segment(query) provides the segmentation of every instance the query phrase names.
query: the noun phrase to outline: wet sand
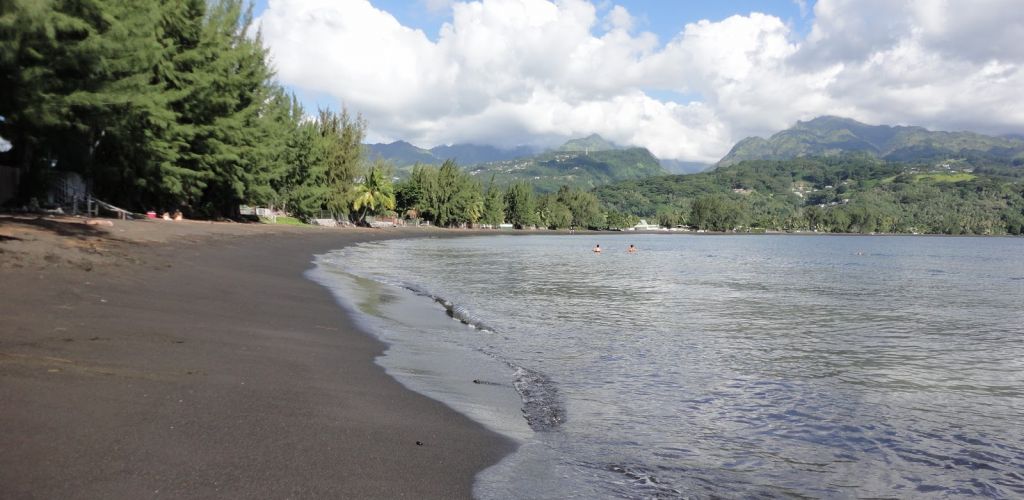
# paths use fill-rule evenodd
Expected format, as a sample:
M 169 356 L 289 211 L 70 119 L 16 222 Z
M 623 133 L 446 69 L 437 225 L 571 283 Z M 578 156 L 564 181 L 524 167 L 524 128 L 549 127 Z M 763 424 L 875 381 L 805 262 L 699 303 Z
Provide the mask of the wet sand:
M 512 450 L 513 444 L 437 402 L 403 388 L 372 361 L 386 346 L 356 329 L 326 289 L 303 277 L 313 254 L 372 239 L 448 234 L 442 231 L 296 228 L 259 225 L 153 221 L 115 221 L 112 227 L 0 216 L 0 429 L 0 497 L 11 498 L 247 497 L 252 498 L 469 498 L 474 475 Z

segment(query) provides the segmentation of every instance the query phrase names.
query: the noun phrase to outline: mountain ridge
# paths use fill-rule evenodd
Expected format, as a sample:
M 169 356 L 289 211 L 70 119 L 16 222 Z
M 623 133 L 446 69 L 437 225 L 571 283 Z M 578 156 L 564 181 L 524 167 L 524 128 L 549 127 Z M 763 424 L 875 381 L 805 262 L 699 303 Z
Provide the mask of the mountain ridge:
M 527 147 L 505 150 L 489 146 L 458 144 L 423 149 L 404 141 L 397 141 L 387 144 L 374 144 L 366 145 L 369 158 L 389 160 L 396 165 L 399 176 L 407 175 L 412 164 L 438 164 L 452 158 L 464 169 L 486 181 L 493 177 L 498 183 L 507 184 L 520 180 L 528 180 L 542 191 L 553 191 L 564 185 L 586 189 L 617 181 L 669 174 L 670 170 L 646 148 L 619 146 L 594 133 L 586 137 L 571 139 L 556 148 L 541 152 L 534 152 Z M 671 166 L 697 170 L 696 165 L 682 163 Z
M 621 148 L 619 149 L 592 151 L 567 151 L 555 150 L 528 157 L 511 160 L 484 163 L 471 166 L 467 170 L 473 175 L 485 179 L 493 177 L 499 183 L 509 183 L 518 180 L 529 180 L 538 191 L 545 192 L 555 191 L 562 185 L 584 189 L 589 189 L 617 181 L 644 178 L 668 174 L 658 159 L 645 148 Z
M 851 153 L 860 153 L 884 160 L 910 162 L 930 161 L 973 156 L 989 157 L 1002 160 L 1024 159 L 1024 140 L 1006 136 L 999 137 L 970 132 L 931 131 L 919 126 L 868 125 L 849 118 L 826 115 L 807 121 L 798 121 L 794 126 L 765 138 L 755 136 L 741 139 L 715 166 L 724 167 L 747 160 L 784 160 L 813 156 L 828 157 Z
M 403 167 L 419 163 L 424 164 L 439 164 L 449 159 L 453 159 L 461 165 L 469 165 L 484 162 L 506 160 L 531 155 L 536 152 L 532 148 L 525 146 L 509 149 L 503 149 L 488 145 L 464 144 L 441 145 L 428 149 L 421 148 L 402 140 L 398 140 L 390 143 L 363 144 L 368 156 L 371 160 L 380 159 L 393 162 L 397 167 Z
M 607 151 L 623 149 L 628 149 L 619 146 L 605 139 L 598 134 L 594 133 L 586 137 L 571 139 L 566 142 L 561 146 L 555 149 L 556 151 L 567 152 L 586 152 Z

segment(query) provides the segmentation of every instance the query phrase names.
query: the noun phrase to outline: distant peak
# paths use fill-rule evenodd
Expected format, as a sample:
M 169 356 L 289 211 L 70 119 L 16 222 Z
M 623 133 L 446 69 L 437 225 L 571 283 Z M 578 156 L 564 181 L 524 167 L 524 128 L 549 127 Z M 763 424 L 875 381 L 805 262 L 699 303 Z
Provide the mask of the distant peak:
M 806 121 L 798 121 L 795 128 L 809 128 L 832 127 L 848 127 L 852 126 L 861 127 L 871 126 L 850 118 L 831 115 L 822 115 Z
M 834 115 L 821 115 L 803 123 L 817 123 L 837 121 L 851 123 L 862 123 L 851 118 L 838 116 Z
M 595 132 L 587 137 L 572 139 L 568 141 L 558 148 L 559 151 L 603 151 L 620 149 L 617 145 L 605 139 Z

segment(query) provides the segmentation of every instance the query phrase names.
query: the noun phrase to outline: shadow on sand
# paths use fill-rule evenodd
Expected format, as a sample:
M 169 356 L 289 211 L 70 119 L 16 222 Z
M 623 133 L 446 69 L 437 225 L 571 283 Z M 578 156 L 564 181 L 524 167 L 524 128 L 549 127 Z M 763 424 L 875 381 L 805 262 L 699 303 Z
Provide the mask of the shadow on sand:
M 51 232 L 60 236 L 81 239 L 103 238 L 108 239 L 113 239 L 109 233 L 97 227 L 84 224 L 67 222 L 39 217 L 32 218 L 19 216 L 0 215 L 0 226 L 26 226 Z M 0 241 L 21 240 L 21 238 L 10 236 L 0 236 Z

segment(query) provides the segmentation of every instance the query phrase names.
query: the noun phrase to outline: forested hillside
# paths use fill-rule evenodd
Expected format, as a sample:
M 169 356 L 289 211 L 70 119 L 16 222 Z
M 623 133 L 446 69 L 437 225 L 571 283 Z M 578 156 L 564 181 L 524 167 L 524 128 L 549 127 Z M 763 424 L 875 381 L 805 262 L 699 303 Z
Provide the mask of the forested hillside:
M 554 150 L 535 154 L 529 148 L 499 149 L 494 147 L 460 144 L 423 149 L 402 140 L 387 144 L 372 144 L 366 146 L 370 157 L 390 161 L 395 167 L 395 174 L 401 178 L 407 177 L 415 164 L 438 166 L 447 160 L 452 160 L 474 175 L 487 179 L 493 178 L 504 187 L 519 181 L 527 181 L 541 192 L 548 193 L 556 191 L 562 186 L 587 189 L 619 180 L 637 179 L 669 173 L 646 148 L 621 148 L 595 134 L 586 137 L 569 140 Z
M 396 168 L 397 172 L 408 173 L 414 164 L 423 164 L 440 165 L 447 160 L 452 160 L 463 166 L 468 166 L 486 162 L 506 160 L 529 156 L 535 153 L 531 148 L 521 147 L 510 149 L 502 149 L 488 145 L 458 144 L 437 146 L 429 149 L 420 148 L 405 141 L 396 141 L 391 143 L 365 144 L 370 159 L 380 159 L 391 162 Z
M 813 230 L 829 232 L 865 232 L 964 234 L 1020 234 L 1024 227 L 1024 183 L 1019 176 L 1021 168 L 995 164 L 974 164 L 964 161 L 947 161 L 934 164 L 912 164 L 881 161 L 867 155 L 749 161 L 699 174 L 659 177 L 618 183 L 597 188 L 594 192 L 610 212 L 652 218 L 667 226 L 690 224 L 702 229 L 729 230 L 739 227 L 757 230 Z
M 519 159 L 479 164 L 469 168 L 470 172 L 483 178 L 495 178 L 499 184 L 509 184 L 519 180 L 529 181 L 539 192 L 553 192 L 564 186 L 587 189 L 621 180 L 639 179 L 666 174 L 659 161 L 646 148 L 628 148 L 591 151 L 555 151 Z

